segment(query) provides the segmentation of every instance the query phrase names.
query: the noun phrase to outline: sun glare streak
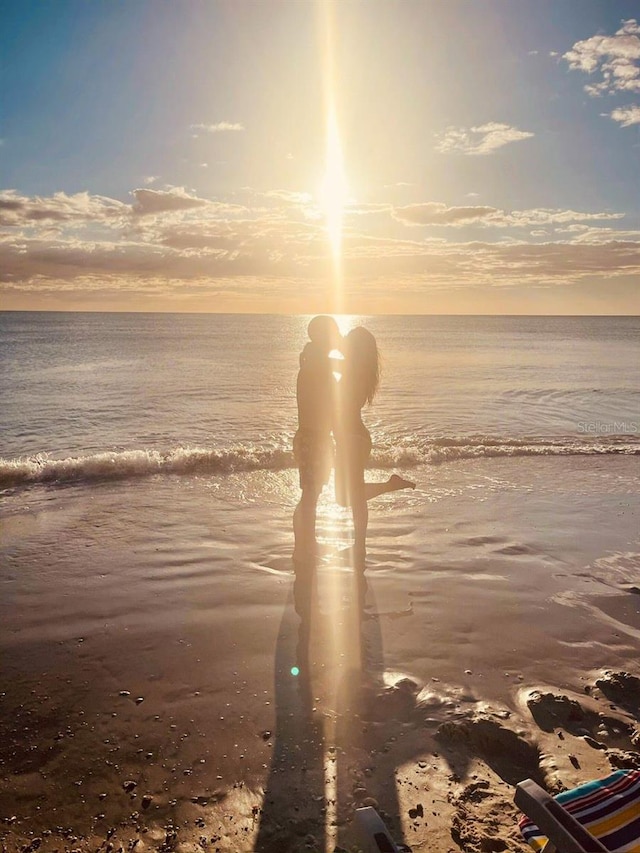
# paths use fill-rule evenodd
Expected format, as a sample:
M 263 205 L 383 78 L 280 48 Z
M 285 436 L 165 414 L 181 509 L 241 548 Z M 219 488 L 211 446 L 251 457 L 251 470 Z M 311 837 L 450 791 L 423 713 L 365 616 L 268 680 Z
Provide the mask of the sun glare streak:
M 325 222 L 332 262 L 332 274 L 333 310 L 337 313 L 343 313 L 342 249 L 344 212 L 348 195 L 347 179 L 338 119 L 339 114 L 338 93 L 335 52 L 336 36 L 335 11 L 337 7 L 335 0 L 318 0 L 319 30 L 322 36 L 321 56 L 324 98 L 325 160 L 322 180 L 318 189 L 319 207 Z
M 348 194 L 346 172 L 338 119 L 339 111 L 335 54 L 336 37 L 335 14 L 337 7 L 336 0 L 318 0 L 319 27 L 323 37 L 322 50 L 322 67 L 324 91 L 325 157 L 323 177 L 318 193 L 319 206 L 324 218 L 332 262 L 331 268 L 332 311 L 339 315 L 344 313 L 344 286 L 342 260 L 344 213 Z M 324 760 L 325 780 L 325 849 L 327 853 L 335 848 L 337 840 L 338 792 L 337 784 L 339 755 L 336 742 L 337 734 L 335 712 L 325 720 L 324 740 L 325 748 Z M 337 618 L 329 652 L 339 684 L 341 670 L 352 646 L 349 614 L 343 614 L 343 586 L 341 572 L 334 570 L 328 577 L 330 605 Z M 334 510 L 330 515 L 328 531 L 334 542 L 340 537 L 340 513 Z M 338 708 L 337 685 L 332 708 Z
M 326 148 L 325 155 L 326 163 L 324 176 L 320 190 L 320 205 L 324 214 L 334 267 L 334 274 L 338 274 L 341 266 L 342 240 L 344 210 L 347 200 L 347 183 L 335 105 L 331 102 L 326 117 Z

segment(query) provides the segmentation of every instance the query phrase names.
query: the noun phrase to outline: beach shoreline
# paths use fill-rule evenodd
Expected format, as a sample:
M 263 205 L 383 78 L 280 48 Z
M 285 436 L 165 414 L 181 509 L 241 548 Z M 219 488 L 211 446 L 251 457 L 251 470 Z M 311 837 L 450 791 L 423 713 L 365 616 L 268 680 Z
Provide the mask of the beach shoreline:
M 513 785 L 529 775 L 557 791 L 638 759 L 636 683 L 630 678 L 618 699 L 601 679 L 605 671 L 639 676 L 640 598 L 634 583 L 640 564 L 636 483 L 640 459 L 480 460 L 410 470 L 417 492 L 387 496 L 372 507 L 366 590 L 341 553 L 350 543 L 350 520 L 326 495 L 320 509 L 319 537 L 327 549 L 312 584 L 292 574 L 290 523 L 296 495 L 295 472 L 256 472 L 225 477 L 160 477 L 130 484 L 36 490 L 14 497 L 4 525 L 2 592 L 2 765 L 0 833 L 5 850 L 71 850 L 281 851 L 347 849 L 354 841 L 351 824 L 356 805 L 377 804 L 397 839 L 417 850 L 526 850 L 517 833 Z

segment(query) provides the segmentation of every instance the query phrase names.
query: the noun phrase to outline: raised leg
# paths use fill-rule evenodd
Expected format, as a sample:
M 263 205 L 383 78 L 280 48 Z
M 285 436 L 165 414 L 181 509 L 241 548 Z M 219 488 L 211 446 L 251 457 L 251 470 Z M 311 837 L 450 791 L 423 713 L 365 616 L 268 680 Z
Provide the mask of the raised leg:
M 403 479 L 394 473 L 387 481 L 380 483 L 364 483 L 366 501 L 370 500 L 380 495 L 398 490 L 409 489 L 415 489 L 415 482 Z

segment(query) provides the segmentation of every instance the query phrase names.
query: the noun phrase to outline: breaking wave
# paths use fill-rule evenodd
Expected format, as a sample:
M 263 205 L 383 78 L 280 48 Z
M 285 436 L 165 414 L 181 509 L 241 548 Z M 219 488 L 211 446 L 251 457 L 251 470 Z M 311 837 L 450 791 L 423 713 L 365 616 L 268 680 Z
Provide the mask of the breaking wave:
M 61 485 L 66 484 L 121 480 L 159 475 L 220 475 L 261 470 L 282 470 L 296 466 L 289 447 L 272 446 L 242 446 L 221 450 L 193 447 L 177 447 L 167 452 L 151 449 L 108 451 L 59 459 L 45 454 L 14 459 L 0 459 L 0 489 L 40 484 Z M 423 465 L 448 463 L 466 459 L 501 457 L 603 455 L 640 455 L 640 440 L 630 436 L 608 436 L 604 439 L 581 439 L 574 437 L 517 439 L 481 436 L 471 436 L 380 443 L 373 453 L 370 468 L 410 468 Z

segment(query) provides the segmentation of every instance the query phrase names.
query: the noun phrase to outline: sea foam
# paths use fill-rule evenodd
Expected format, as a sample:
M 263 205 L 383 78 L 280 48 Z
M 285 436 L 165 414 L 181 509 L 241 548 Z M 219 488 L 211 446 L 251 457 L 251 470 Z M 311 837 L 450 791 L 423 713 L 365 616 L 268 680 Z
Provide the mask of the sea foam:
M 56 459 L 47 454 L 11 459 L 0 458 L 0 489 L 39 484 L 56 485 L 130 479 L 155 475 L 226 475 L 231 473 L 264 470 L 282 470 L 296 466 L 290 448 L 283 446 L 239 446 L 222 450 L 179 446 L 168 451 L 141 449 L 109 451 Z M 604 440 L 592 440 L 573 437 L 517 439 L 481 436 L 443 438 L 395 443 L 382 443 L 373 451 L 369 467 L 387 469 L 416 467 L 422 465 L 449 463 L 465 459 L 502 457 L 604 455 L 611 454 L 640 455 L 640 440 L 626 436 L 609 436 Z

